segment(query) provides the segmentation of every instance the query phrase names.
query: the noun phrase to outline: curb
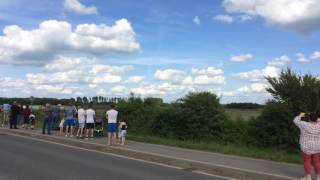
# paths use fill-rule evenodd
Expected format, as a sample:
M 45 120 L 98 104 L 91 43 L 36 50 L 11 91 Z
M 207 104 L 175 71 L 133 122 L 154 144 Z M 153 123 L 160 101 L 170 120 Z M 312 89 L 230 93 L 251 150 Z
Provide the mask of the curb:
M 232 167 L 215 164 L 211 164 L 203 162 L 184 159 L 174 157 L 151 153 L 139 151 L 118 147 L 112 147 L 104 145 L 94 143 L 78 141 L 79 140 L 68 139 L 60 137 L 44 135 L 16 130 L 4 129 L 0 129 L 0 132 L 10 135 L 18 135 L 25 136 L 48 141 L 82 148 L 92 150 L 124 156 L 146 161 L 168 165 L 178 167 L 190 171 L 200 171 L 205 173 L 238 179 L 243 180 L 293 180 L 297 178 L 295 178 L 260 172 L 243 169 Z

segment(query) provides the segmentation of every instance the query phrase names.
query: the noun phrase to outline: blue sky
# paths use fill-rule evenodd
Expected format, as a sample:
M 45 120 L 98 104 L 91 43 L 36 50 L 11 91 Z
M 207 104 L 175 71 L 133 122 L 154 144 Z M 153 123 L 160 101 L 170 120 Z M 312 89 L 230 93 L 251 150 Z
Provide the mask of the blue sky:
M 18 97 L 38 96 L 59 97 L 93 96 L 97 95 L 110 96 L 126 96 L 131 92 L 143 97 L 161 97 L 168 101 L 174 100 L 191 91 L 211 91 L 222 97 L 222 102 L 265 102 L 270 96 L 265 90 L 268 85 L 263 76 L 277 77 L 280 71 L 288 66 L 300 73 L 311 73 L 318 76 L 320 65 L 320 3 L 316 0 L 254 0 L 249 2 L 244 0 L 205 0 L 199 1 L 157 0 L 123 1 L 109 0 L 102 1 L 94 0 L 36 0 L 32 1 L 22 0 L 0 1 L 0 68 L 1 96 Z

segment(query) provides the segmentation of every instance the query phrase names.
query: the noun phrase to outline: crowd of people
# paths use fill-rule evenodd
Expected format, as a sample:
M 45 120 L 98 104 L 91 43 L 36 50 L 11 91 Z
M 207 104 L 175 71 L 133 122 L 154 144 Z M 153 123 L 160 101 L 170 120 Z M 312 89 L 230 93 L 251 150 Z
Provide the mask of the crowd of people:
M 92 139 L 96 135 L 103 135 L 103 132 L 107 131 L 107 144 L 110 145 L 117 145 L 115 144 L 124 145 L 125 143 L 125 139 L 128 126 L 124 120 L 118 121 L 118 112 L 112 103 L 106 110 L 105 118 L 108 120 L 104 130 L 103 118 L 96 116 L 96 113 L 91 104 L 83 106 L 76 106 L 69 104 L 66 106 L 46 104 L 43 109 L 43 117 L 42 134 L 52 135 L 51 130 L 59 130 L 59 135 L 71 138 L 75 137 L 77 138 Z M 19 107 L 16 101 L 12 105 L 8 104 L 2 104 L 3 120 L 0 126 L 5 127 L 9 124 L 11 129 L 18 129 L 17 125 L 20 124 L 23 129 L 35 129 L 35 124 L 36 116 L 35 110 L 26 105 L 20 105 Z M 23 122 L 17 123 L 22 120 Z M 118 136 L 116 135 L 118 130 Z

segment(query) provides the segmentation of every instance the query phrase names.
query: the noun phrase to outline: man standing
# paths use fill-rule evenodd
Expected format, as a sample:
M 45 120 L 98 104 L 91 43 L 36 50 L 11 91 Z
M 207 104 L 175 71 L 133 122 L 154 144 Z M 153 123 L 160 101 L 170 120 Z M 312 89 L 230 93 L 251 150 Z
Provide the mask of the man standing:
M 15 128 L 13 129 L 18 129 L 17 126 L 18 115 L 20 114 L 20 110 L 19 106 L 18 106 L 16 101 L 14 101 L 13 105 L 11 107 L 11 114 L 10 125 L 10 129 Z
M 51 135 L 52 119 L 52 109 L 50 105 L 51 104 L 46 104 L 44 111 L 44 122 L 42 132 L 42 134 L 45 134 L 45 129 L 47 129 L 48 134 Z
M 77 138 L 78 137 L 82 138 L 83 132 L 84 127 L 85 127 L 86 111 L 80 106 L 79 105 L 78 114 L 78 122 L 79 126 L 77 134 Z
M 60 109 L 61 105 L 59 104 L 55 106 L 52 108 L 52 114 L 53 112 L 52 117 L 52 124 L 53 122 L 52 126 L 52 129 L 56 130 L 60 127 L 57 126 L 59 126 L 60 118 Z
M 65 137 L 68 137 L 68 130 L 70 127 L 70 137 L 73 137 L 73 127 L 75 123 L 74 122 L 74 116 L 75 110 L 71 103 L 69 103 L 69 106 L 65 107 L 64 111 L 66 124 L 66 130 Z
M 115 108 L 113 104 L 110 105 L 111 109 L 106 112 L 106 115 L 108 120 L 108 124 L 107 128 L 108 132 L 108 140 L 107 144 L 109 145 L 116 144 L 116 137 L 117 121 L 118 111 L 115 110 L 114 108 Z
M 92 106 L 90 103 L 89 107 L 90 108 L 86 110 L 86 137 L 88 140 L 89 136 L 89 132 L 91 133 L 90 138 L 93 138 L 93 130 L 94 126 L 95 112 L 92 108 Z
M 4 127 L 9 121 L 10 106 L 10 105 L 6 103 L 4 104 L 3 104 L 2 108 L 3 114 L 3 118 L 2 127 Z

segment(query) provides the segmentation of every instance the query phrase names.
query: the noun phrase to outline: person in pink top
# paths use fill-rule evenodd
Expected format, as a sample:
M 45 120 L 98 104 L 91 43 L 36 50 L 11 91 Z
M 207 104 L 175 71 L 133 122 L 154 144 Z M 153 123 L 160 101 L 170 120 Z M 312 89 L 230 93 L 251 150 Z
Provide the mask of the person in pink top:
M 318 122 L 318 118 L 316 114 L 312 112 L 309 116 L 304 113 L 300 113 L 299 116 L 294 117 L 294 121 L 295 125 L 299 127 L 300 131 L 300 139 L 299 141 L 300 145 L 301 153 L 304 163 L 304 168 L 306 172 L 306 177 L 301 178 L 301 180 L 312 180 L 311 175 L 311 160 L 317 176 L 317 180 L 320 180 L 320 122 Z

